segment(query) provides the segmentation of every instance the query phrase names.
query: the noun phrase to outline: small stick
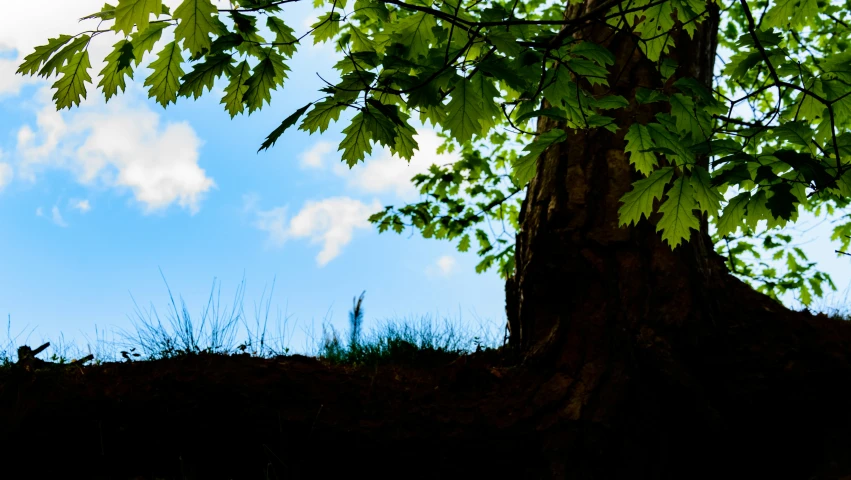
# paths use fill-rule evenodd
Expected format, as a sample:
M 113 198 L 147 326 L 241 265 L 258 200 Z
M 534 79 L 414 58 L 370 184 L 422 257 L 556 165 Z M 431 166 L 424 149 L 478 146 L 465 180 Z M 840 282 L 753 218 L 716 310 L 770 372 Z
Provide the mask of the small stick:
M 46 349 L 50 346 L 50 342 L 48 342 L 31 351 L 31 354 L 34 356 L 40 353 Z

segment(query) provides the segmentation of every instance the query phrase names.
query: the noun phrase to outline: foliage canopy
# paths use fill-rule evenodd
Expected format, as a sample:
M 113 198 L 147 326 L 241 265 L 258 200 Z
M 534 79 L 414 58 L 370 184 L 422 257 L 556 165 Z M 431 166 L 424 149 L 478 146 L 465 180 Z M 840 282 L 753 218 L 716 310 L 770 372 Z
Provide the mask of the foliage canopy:
M 806 263 L 806 257 L 784 234 L 766 233 L 797 220 L 801 208 L 818 213 L 845 207 L 851 194 L 851 60 L 849 2 L 817 0 L 740 0 L 721 3 L 720 68 L 711 89 L 679 72 L 670 54 L 675 37 L 693 34 L 714 5 L 703 0 L 604 0 L 592 2 L 580 16 L 565 16 L 565 3 L 529 0 L 313 0 L 323 13 L 306 33 L 287 25 L 286 4 L 304 0 L 230 0 L 228 8 L 218 8 L 209 0 L 183 0 L 172 11 L 159 0 L 119 0 L 86 17 L 96 27 L 75 35 L 59 35 L 27 56 L 18 73 L 56 78 L 54 99 L 59 109 L 79 105 L 91 81 L 88 45 L 108 32 L 119 38 L 100 73 L 99 87 L 107 100 L 125 89 L 148 53 L 155 54 L 143 72 L 150 97 L 165 107 L 180 97 L 195 98 L 208 94 L 217 80 L 226 84 L 221 102 L 230 116 L 257 111 L 272 101 L 272 92 L 286 84 L 289 60 L 303 42 L 334 42 L 339 52 L 338 78 L 321 86 L 316 98 L 282 120 L 261 145 L 261 150 L 271 148 L 290 127 L 320 134 L 342 118 L 344 138 L 339 145 L 343 161 L 354 167 L 379 145 L 408 160 L 418 147 L 415 126 L 430 123 L 445 134 L 445 148 L 460 149 L 463 159 L 451 165 L 436 166 L 412 179 L 424 195 L 421 202 L 381 211 L 371 218 L 381 231 L 415 227 L 426 237 L 454 240 L 462 252 L 477 242 L 481 272 L 497 264 L 504 275 L 513 271 L 513 240 L 522 190 L 534 175 L 537 158 L 549 145 L 566 140 L 569 130 L 597 129 L 624 130 L 628 158 L 641 177 L 621 200 L 620 223 L 629 226 L 645 220 L 658 204 L 658 232 L 675 249 L 699 226 L 698 214 L 710 217 L 719 249 L 727 246 L 733 271 L 756 280 L 769 295 L 796 289 L 805 305 L 832 281 Z M 662 86 L 636 85 L 631 99 L 612 94 L 609 87 L 618 77 L 616 58 L 607 48 L 574 35 L 601 22 L 633 39 L 636 47 L 655 65 L 666 83 Z M 784 274 L 737 260 L 734 254 L 757 250 L 745 237 L 756 235 L 774 259 L 786 258 L 789 270 Z M 652 122 L 617 125 L 610 112 L 658 101 L 663 107 Z M 557 120 L 561 128 L 537 132 L 535 125 L 542 116 Z M 834 236 L 848 246 L 851 222 L 837 226 Z M 708 170 L 696 160 L 709 156 Z

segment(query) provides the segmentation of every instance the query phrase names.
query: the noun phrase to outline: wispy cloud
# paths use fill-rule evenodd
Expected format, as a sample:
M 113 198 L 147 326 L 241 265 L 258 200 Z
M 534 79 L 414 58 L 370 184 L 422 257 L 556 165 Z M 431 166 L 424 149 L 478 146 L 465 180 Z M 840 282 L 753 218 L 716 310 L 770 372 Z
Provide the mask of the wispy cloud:
M 67 227 L 68 225 L 61 214 L 58 206 L 53 206 L 51 210 L 51 214 L 50 219 L 55 225 L 62 227 Z M 44 211 L 42 207 L 38 207 L 35 212 L 36 216 L 41 217 L 46 217 Z
M 11 164 L 4 162 L 0 162 L 0 192 L 11 182 L 14 174 Z M 2 151 L 0 151 L 0 159 L 2 159 Z
M 319 141 L 308 150 L 299 155 L 301 167 L 318 169 L 325 167 L 325 156 L 333 150 L 333 146 L 331 143 L 324 141 Z
M 309 201 L 293 217 L 288 217 L 286 207 L 279 207 L 264 211 L 257 212 L 255 227 L 267 233 L 271 245 L 281 246 L 291 239 L 306 239 L 315 244 L 322 244 L 322 248 L 316 258 L 317 264 L 322 267 L 341 254 L 344 246 L 351 242 L 355 230 L 370 229 L 371 225 L 368 221 L 368 217 L 382 208 L 376 199 L 370 205 L 348 197 L 334 197 L 316 201 Z
M 91 206 L 89 200 L 70 199 L 69 203 L 71 208 L 75 209 L 84 214 L 91 210 Z
M 242 195 L 242 212 L 251 212 L 256 211 L 258 205 L 260 200 L 259 194 L 252 192 Z
M 57 206 L 53 206 L 51 212 L 51 217 L 53 222 L 57 225 L 61 227 L 67 227 L 68 225 L 62 216 L 60 211 Z
M 434 264 L 426 268 L 426 274 L 433 276 L 442 276 L 446 277 L 455 272 L 457 265 L 457 261 L 455 257 L 449 255 L 445 255 L 438 258 Z

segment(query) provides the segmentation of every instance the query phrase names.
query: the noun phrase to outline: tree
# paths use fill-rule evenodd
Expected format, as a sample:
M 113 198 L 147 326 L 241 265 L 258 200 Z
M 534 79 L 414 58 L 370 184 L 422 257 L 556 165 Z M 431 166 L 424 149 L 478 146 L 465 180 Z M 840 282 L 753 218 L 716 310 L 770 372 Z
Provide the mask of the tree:
M 540 426 L 553 443 L 552 472 L 588 478 L 603 458 L 632 458 L 647 472 L 687 464 L 687 458 L 668 459 L 672 447 L 651 447 L 677 433 L 694 439 L 737 418 L 728 407 L 749 379 L 779 397 L 794 376 L 815 371 L 788 366 L 790 351 L 802 352 L 818 370 L 848 377 L 847 349 L 823 338 L 851 338 L 848 327 L 790 311 L 731 276 L 712 239 L 795 221 L 801 209 L 842 208 L 851 196 L 851 75 L 848 70 L 848 6 L 811 0 L 741 0 L 724 4 L 694 0 L 474 1 L 316 0 L 326 13 L 302 36 L 285 23 L 286 6 L 293 1 L 233 0 L 229 9 L 215 8 L 210 0 L 183 0 L 173 12 L 156 0 L 123 0 L 89 16 L 99 27 L 74 36 L 62 35 L 37 48 L 18 70 L 23 74 L 57 75 L 55 99 L 58 109 L 78 105 L 91 79 L 87 45 L 109 31 L 120 35 L 97 83 L 108 100 L 123 89 L 146 54 L 162 44 L 145 80 L 150 96 L 165 107 L 179 98 L 205 96 L 219 77 L 228 83 L 221 103 L 232 116 L 264 107 L 288 76 L 287 60 L 305 39 L 336 42 L 340 79 L 322 84 L 318 98 L 285 117 L 260 146 L 268 150 L 291 126 L 319 134 L 343 118 L 342 159 L 353 167 L 379 145 L 408 160 L 417 148 L 414 125 L 429 122 L 445 134 L 448 148 L 460 148 L 463 160 L 414 178 L 426 199 L 397 209 L 389 206 L 371 219 L 383 230 L 415 226 L 424 236 L 456 240 L 462 252 L 478 240 L 483 270 L 497 264 L 506 277 L 506 299 L 512 346 L 526 363 L 554 372 L 542 386 L 548 411 Z M 490 220 L 508 223 L 517 243 L 484 228 Z M 813 276 L 797 285 L 819 292 L 829 278 Z M 772 400 L 783 406 L 803 398 L 796 394 Z M 672 415 L 687 415 L 690 434 Z

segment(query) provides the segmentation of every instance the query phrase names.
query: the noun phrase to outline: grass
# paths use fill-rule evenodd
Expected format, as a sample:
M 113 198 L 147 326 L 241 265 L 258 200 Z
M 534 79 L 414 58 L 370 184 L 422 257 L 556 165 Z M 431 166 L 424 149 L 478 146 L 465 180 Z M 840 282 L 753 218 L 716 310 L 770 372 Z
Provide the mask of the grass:
M 353 307 L 349 314 L 349 331 L 344 336 L 331 326 L 323 326 L 323 334 L 317 356 L 321 359 L 337 364 L 362 365 L 369 366 L 386 363 L 410 363 L 423 359 L 452 357 L 483 348 L 494 348 L 498 345 L 493 331 L 480 324 L 478 334 L 472 334 L 469 329 L 460 323 L 445 319 L 439 322 L 427 316 L 416 320 L 387 320 L 380 322 L 366 335 L 362 334 L 364 293 L 353 301 Z
M 263 358 L 286 355 L 291 352 L 289 343 L 294 327 L 290 317 L 278 309 L 274 325 L 270 324 L 271 300 L 275 285 L 274 280 L 267 296 L 265 288 L 259 302 L 255 303 L 253 319 L 249 320 L 244 310 L 245 278 L 238 285 L 231 306 L 221 303 L 221 285 L 214 280 L 208 300 L 197 316 L 193 316 L 182 297 L 176 299 L 163 274 L 169 302 L 162 314 L 152 303 L 146 308 L 141 308 L 134 298 L 134 311 L 130 319 L 132 327 L 130 331 L 118 330 L 108 340 L 105 332 L 96 328 L 94 341 L 87 337 L 85 349 L 67 342 L 62 334 L 40 358 L 56 363 L 68 363 L 89 354 L 94 356 L 94 363 L 153 360 L 203 354 L 229 355 L 242 354 Z M 363 366 L 391 363 L 407 363 L 427 359 L 442 359 L 481 349 L 495 348 L 502 343 L 502 337 L 494 326 L 479 321 L 475 330 L 459 321 L 450 319 L 434 320 L 429 316 L 413 319 L 389 320 L 378 321 L 368 332 L 364 332 L 365 292 L 354 299 L 349 316 L 349 331 L 344 335 L 325 320 L 322 324 L 322 336 L 318 339 L 310 333 L 312 344 L 306 353 L 329 363 Z M 13 335 L 10 316 L 7 322 L 6 340 L 0 347 L 0 367 L 14 365 L 18 346 L 28 343 L 34 330 L 25 336 L 26 329 Z M 29 346 L 42 345 L 43 341 Z

